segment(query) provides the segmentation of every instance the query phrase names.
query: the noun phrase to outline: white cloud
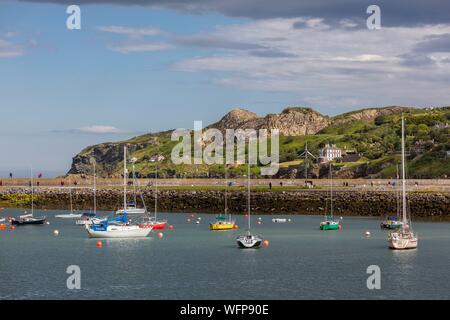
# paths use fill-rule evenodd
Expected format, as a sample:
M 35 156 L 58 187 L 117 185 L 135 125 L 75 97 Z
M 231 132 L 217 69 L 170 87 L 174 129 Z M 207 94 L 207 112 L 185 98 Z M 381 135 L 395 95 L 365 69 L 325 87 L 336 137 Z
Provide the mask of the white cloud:
M 162 33 L 160 29 L 155 27 L 150 27 L 136 28 L 121 26 L 101 26 L 96 29 L 103 32 L 121 34 L 129 36 L 152 36 L 159 35 Z
M 164 43 L 137 43 L 135 44 L 118 44 L 107 46 L 110 50 L 124 54 L 132 53 L 145 52 L 153 52 L 167 50 L 171 49 L 174 47 L 172 45 Z
M 13 57 L 24 56 L 25 52 L 22 46 L 18 45 L 15 44 L 9 41 L 4 40 L 0 38 L 0 58 Z
M 450 32 L 450 25 L 432 25 L 412 27 L 384 27 L 380 30 L 369 30 L 365 28 L 356 28 L 349 23 L 339 26 L 326 26 L 322 20 L 294 19 L 271 19 L 218 27 L 208 36 L 230 41 L 238 40 L 243 43 L 248 43 L 287 54 L 283 56 L 253 56 L 250 50 L 219 50 L 174 63 L 172 68 L 179 71 L 198 72 L 208 72 L 208 76 L 217 84 L 234 88 L 267 91 L 291 92 L 297 94 L 302 102 L 315 101 L 324 107 L 345 107 L 356 102 L 366 105 L 386 105 L 395 104 L 418 105 L 447 105 L 450 100 L 450 65 L 445 54 L 441 60 L 436 59 L 436 53 L 427 53 L 422 60 L 430 61 L 429 66 L 421 66 L 404 63 L 408 56 L 423 39 L 432 35 L 444 35 Z
M 80 133 L 97 134 L 116 134 L 125 133 L 125 131 L 124 131 L 112 126 L 96 125 L 90 125 L 92 126 L 87 126 L 81 127 L 75 130 L 75 131 Z

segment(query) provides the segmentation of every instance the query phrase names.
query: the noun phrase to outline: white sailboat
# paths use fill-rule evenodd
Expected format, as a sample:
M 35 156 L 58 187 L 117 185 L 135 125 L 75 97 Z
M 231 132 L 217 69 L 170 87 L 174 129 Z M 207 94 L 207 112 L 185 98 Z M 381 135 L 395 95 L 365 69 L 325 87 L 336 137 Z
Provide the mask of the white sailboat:
M 407 211 L 407 203 L 406 180 L 406 167 L 405 144 L 405 124 L 404 117 L 402 114 L 402 223 L 401 228 L 397 230 L 390 233 L 388 237 L 388 241 L 390 249 L 399 250 L 414 249 L 418 247 L 418 239 L 417 235 L 413 231 L 411 225 L 411 219 L 408 220 Z
M 154 188 L 155 186 L 154 194 L 155 196 L 154 215 L 150 216 L 145 205 L 144 199 L 141 194 L 142 201 L 144 204 L 145 209 L 145 213 L 143 216 L 143 221 L 138 225 L 142 228 L 151 228 L 154 230 L 164 230 L 168 222 L 167 220 L 162 220 L 157 218 L 158 208 L 158 167 L 156 163 L 155 170 L 155 177 Z M 136 183 L 137 180 L 135 174 L 135 169 L 133 163 L 133 177 Z
M 151 228 L 141 228 L 137 225 L 131 225 L 128 220 L 127 213 L 128 211 L 124 210 L 124 214 L 120 217 L 113 219 L 108 220 L 104 220 L 98 223 L 93 224 L 85 227 L 90 238 L 140 238 L 147 237 L 153 229 Z M 127 149 L 124 145 L 124 195 L 123 204 L 125 209 L 127 208 Z
M 88 225 L 97 224 L 101 222 L 102 221 L 107 219 L 107 217 L 101 218 L 97 218 L 97 205 L 96 196 L 97 192 L 96 183 L 96 164 L 95 159 L 92 164 L 93 164 L 93 212 L 86 212 L 81 215 L 80 219 L 76 221 L 76 225 L 84 225 L 84 226 Z
M 257 235 L 252 234 L 251 229 L 251 189 L 250 178 L 251 174 L 250 169 L 250 162 L 248 165 L 248 229 L 246 233 L 246 234 L 241 236 L 236 239 L 238 246 L 242 249 L 259 248 L 261 245 L 263 241 L 261 237 Z
M 73 201 L 72 192 L 72 188 L 73 187 L 69 186 L 70 202 L 70 213 L 68 214 L 57 215 L 55 216 L 56 218 L 69 219 L 77 219 L 82 217 L 82 214 L 75 214 L 73 211 Z M 69 180 L 69 184 L 70 186 L 70 181 Z

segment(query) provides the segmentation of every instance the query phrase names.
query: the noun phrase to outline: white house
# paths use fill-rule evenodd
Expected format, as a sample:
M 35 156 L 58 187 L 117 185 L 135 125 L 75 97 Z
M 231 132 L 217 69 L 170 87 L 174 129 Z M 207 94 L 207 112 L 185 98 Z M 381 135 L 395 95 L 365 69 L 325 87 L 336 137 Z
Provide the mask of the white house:
M 335 144 L 329 145 L 331 144 L 326 144 L 324 148 L 320 150 L 319 158 L 319 162 L 323 163 L 326 162 L 332 161 L 337 158 L 341 158 L 342 156 L 342 149 L 338 148 Z

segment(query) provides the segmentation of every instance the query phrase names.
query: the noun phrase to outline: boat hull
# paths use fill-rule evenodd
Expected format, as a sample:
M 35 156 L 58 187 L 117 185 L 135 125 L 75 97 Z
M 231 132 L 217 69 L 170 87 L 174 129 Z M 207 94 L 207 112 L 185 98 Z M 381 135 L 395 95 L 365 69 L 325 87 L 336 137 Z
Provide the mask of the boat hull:
M 390 240 L 389 243 L 389 248 L 393 250 L 408 250 L 415 249 L 418 247 L 418 243 L 417 239 L 402 239 L 398 240 Z
M 32 218 L 34 219 L 18 220 L 14 220 L 16 219 L 11 220 L 11 224 L 16 226 L 33 225 L 41 225 L 45 224 L 46 220 L 46 218 Z
M 339 223 L 333 222 L 322 222 L 320 226 L 320 230 L 325 231 L 340 230 L 340 226 Z
M 166 228 L 167 222 L 157 222 L 155 223 L 145 223 L 139 224 L 139 227 L 144 229 L 148 229 L 149 228 L 153 230 L 163 230 Z
M 88 227 L 86 229 L 88 234 L 90 238 L 144 238 L 148 236 L 152 230 L 152 228 L 140 228 L 137 226 L 108 226 L 106 230 L 94 230 Z
M 380 226 L 382 228 L 380 229 L 389 230 L 396 230 L 401 228 L 402 227 L 402 223 L 396 223 L 386 222 L 382 222 Z
M 127 208 L 126 213 L 126 214 L 131 215 L 142 215 L 146 213 L 146 210 L 142 208 Z M 122 209 L 117 211 L 116 210 L 116 215 L 122 215 L 126 212 Z
M 65 215 L 59 215 L 55 216 L 55 218 L 68 219 L 77 219 L 82 217 L 82 214 L 69 214 Z
M 256 249 L 260 248 L 262 243 L 262 239 L 260 237 L 256 236 L 249 237 L 247 236 L 242 236 L 236 239 L 237 243 L 240 249 Z
M 394 232 L 388 236 L 388 240 L 389 248 L 393 250 L 403 250 L 416 249 L 418 246 L 418 238 L 414 235 L 416 234 L 408 232 L 404 233 L 400 233 Z
M 235 222 L 219 222 L 221 223 L 216 223 L 210 224 L 210 230 L 213 231 L 217 231 L 232 230 L 236 229 L 236 225 Z

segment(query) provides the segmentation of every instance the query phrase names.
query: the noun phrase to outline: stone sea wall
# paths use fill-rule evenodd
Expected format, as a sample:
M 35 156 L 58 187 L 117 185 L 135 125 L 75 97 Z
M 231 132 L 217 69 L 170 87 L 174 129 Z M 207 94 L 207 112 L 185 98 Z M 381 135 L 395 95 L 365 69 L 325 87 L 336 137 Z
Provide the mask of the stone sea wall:
M 318 215 L 326 213 L 329 192 L 318 190 L 300 190 L 294 191 L 252 192 L 252 211 L 264 214 L 269 214 L 273 213 Z M 385 215 L 396 212 L 397 202 L 396 192 L 348 190 L 349 191 L 336 191 L 334 195 L 334 206 L 336 215 L 371 216 Z M 158 205 L 160 211 L 169 212 L 193 212 L 216 213 L 223 212 L 225 198 L 223 192 L 206 190 L 193 191 L 175 190 L 160 190 L 158 194 Z M 417 217 L 440 219 L 450 218 L 450 192 L 410 192 L 408 196 L 411 213 Z M 40 188 L 35 197 L 35 207 L 46 209 L 68 209 L 70 205 L 70 196 L 67 190 L 47 188 Z M 25 194 L 23 189 L 15 188 L 2 188 L 0 192 L 0 207 L 27 207 L 30 203 L 30 194 Z M 123 194 L 119 188 L 99 190 L 97 194 L 97 204 L 99 210 L 114 210 L 121 206 L 123 199 Z M 228 203 L 229 210 L 236 214 L 245 214 L 247 209 L 247 193 L 243 191 L 229 192 Z M 93 206 L 93 195 L 91 190 L 87 189 L 73 190 L 73 205 L 76 210 L 90 210 Z M 142 193 L 147 206 L 151 211 L 154 206 L 154 195 L 152 190 L 146 190 Z M 128 200 L 134 196 L 130 193 Z M 137 203 L 141 203 L 139 197 Z

